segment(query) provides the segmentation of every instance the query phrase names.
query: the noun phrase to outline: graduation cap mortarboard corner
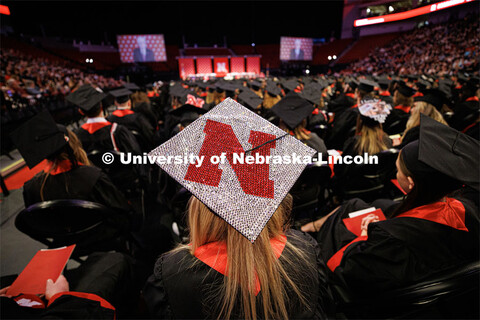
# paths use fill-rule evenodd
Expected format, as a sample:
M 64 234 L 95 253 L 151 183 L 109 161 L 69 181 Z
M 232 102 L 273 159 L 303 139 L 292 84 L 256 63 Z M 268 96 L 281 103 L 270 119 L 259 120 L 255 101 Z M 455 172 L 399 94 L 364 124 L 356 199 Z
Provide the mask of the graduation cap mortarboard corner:
M 294 92 L 290 92 L 271 108 L 272 112 L 285 122 L 285 123 L 290 129 L 294 129 L 296 127 L 306 118 L 314 112 L 314 107 L 312 103 L 302 97 L 298 94 Z
M 128 89 L 124 88 L 120 88 L 122 89 L 113 90 L 108 92 L 109 94 L 113 96 L 118 103 L 123 103 L 127 102 L 130 98 L 130 94 L 134 93 Z
M 128 82 L 130 83 L 125 83 L 124 86 L 126 89 L 132 90 L 136 91 L 134 90 L 140 90 L 140 87 L 134 83 Z
M 372 119 L 377 122 L 382 124 L 390 113 L 392 107 L 383 100 L 375 99 L 371 99 L 362 101 L 359 107 L 358 108 L 359 113 L 363 116 Z
M 252 110 L 253 110 L 257 109 L 259 105 L 263 102 L 263 99 L 259 97 L 259 96 L 249 89 L 243 91 L 238 95 L 237 99 L 245 106 Z
M 318 105 L 322 96 L 322 91 L 323 89 L 320 84 L 312 82 L 312 83 L 307 84 L 304 89 L 299 95 L 313 104 Z
M 417 102 L 421 102 L 422 101 L 428 103 L 432 105 L 439 111 L 441 110 L 444 104 L 447 104 L 447 99 L 445 93 L 438 89 L 429 89 L 424 91 L 424 95 L 415 98 L 416 103 Z
M 83 85 L 73 92 L 66 96 L 66 100 L 71 103 L 77 106 L 81 109 L 88 112 L 90 110 L 94 107 L 98 105 L 107 95 L 104 93 L 99 91 L 90 85 L 86 84 Z
M 11 139 L 18 149 L 25 161 L 30 170 L 43 160 L 57 152 L 67 144 L 65 137 L 66 129 L 61 131 L 48 111 L 43 111 L 27 121 L 22 125 L 10 134 Z
M 408 86 L 403 82 L 400 82 L 398 87 L 397 89 L 400 93 L 406 97 L 410 97 L 414 95 L 416 91 L 416 90 Z
M 261 232 L 305 167 L 305 164 L 294 163 L 246 164 L 233 164 L 233 153 L 240 155 L 269 155 L 273 157 L 295 154 L 301 157 L 311 157 L 317 152 L 274 125 L 233 100 L 227 98 L 172 138 L 148 154 L 152 156 L 184 155 L 187 149 L 193 156 L 205 156 L 202 166 L 196 167 L 197 163 L 193 164 L 185 163 L 177 164 L 156 162 L 159 166 L 216 214 L 253 243 Z M 226 152 L 226 161 L 215 165 L 210 162 L 210 156 L 220 156 Z
M 480 149 L 480 142 L 473 138 L 439 122 L 425 115 L 421 114 L 420 119 L 420 133 L 419 140 L 410 143 L 401 150 L 407 154 L 404 157 L 407 167 L 413 174 L 418 173 L 432 173 L 432 171 L 438 171 L 471 187 L 480 192 L 480 168 L 478 156 Z
M 281 95 L 281 89 L 274 83 L 267 83 L 266 90 L 270 95 L 275 96 Z
M 360 80 L 358 85 L 358 89 L 364 91 L 368 93 L 373 91 L 376 86 L 377 88 L 378 84 L 370 80 L 365 79 L 361 79 L 363 80 Z
M 200 115 L 204 114 L 208 111 L 204 109 L 190 104 L 185 104 L 181 106 L 168 112 L 172 115 L 180 118 L 179 122 L 183 125 L 185 126 L 186 123 L 195 121 Z

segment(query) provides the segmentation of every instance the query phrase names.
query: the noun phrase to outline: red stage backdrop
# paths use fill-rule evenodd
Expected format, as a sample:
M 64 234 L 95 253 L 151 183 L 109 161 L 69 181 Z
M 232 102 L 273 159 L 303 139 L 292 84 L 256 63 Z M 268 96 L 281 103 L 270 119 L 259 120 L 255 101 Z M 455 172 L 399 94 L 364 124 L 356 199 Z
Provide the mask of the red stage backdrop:
M 247 57 L 247 72 L 249 73 L 253 73 L 260 74 L 260 57 Z
M 117 40 L 121 61 L 125 63 L 140 62 L 148 62 L 167 61 L 164 38 L 162 34 L 158 35 L 117 35 Z
M 188 75 L 194 75 L 195 73 L 194 61 L 193 58 L 180 58 L 178 59 L 179 67 L 179 74 L 182 79 L 186 79 Z
M 227 57 L 224 57 L 220 58 L 214 58 L 214 72 L 216 73 L 216 77 L 222 77 L 226 76 L 229 72 L 229 60 Z
M 212 73 L 212 69 L 211 58 L 198 58 L 196 59 L 197 69 L 197 73 L 200 74 L 207 74 Z
M 241 73 L 245 72 L 245 66 L 244 57 L 232 57 L 231 60 L 231 72 L 236 73 Z

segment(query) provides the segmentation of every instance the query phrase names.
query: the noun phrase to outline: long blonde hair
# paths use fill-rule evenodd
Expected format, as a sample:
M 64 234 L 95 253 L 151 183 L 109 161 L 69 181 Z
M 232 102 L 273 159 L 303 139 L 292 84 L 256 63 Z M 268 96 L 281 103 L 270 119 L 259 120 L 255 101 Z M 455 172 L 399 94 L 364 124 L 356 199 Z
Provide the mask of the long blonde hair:
M 359 114 L 357 120 L 356 134 L 359 138 L 355 145 L 356 152 L 361 155 L 365 152 L 369 154 L 375 154 L 381 151 L 388 149 L 387 145 L 385 143 L 384 138 L 386 134 L 384 132 L 381 124 L 373 120 L 368 120 L 364 121 Z
M 414 103 L 414 108 L 411 109 L 411 113 L 406 125 L 406 128 L 403 134 L 402 139 L 408 131 L 412 128 L 420 125 L 420 115 L 423 114 L 443 124 L 448 125 L 444 119 L 441 113 L 432 105 L 423 101 L 419 101 Z
M 233 316 L 235 306 L 239 306 L 242 319 L 256 319 L 260 317 L 266 319 L 288 319 L 289 311 L 287 307 L 293 301 L 298 301 L 299 307 L 308 308 L 307 298 L 296 284 L 302 277 L 315 276 L 315 265 L 302 251 L 287 241 L 284 251 L 288 251 L 294 259 L 288 258 L 288 255 L 282 254 L 283 263 L 277 259 L 271 245 L 270 240 L 281 236 L 288 228 L 288 217 L 291 211 L 293 199 L 291 195 L 287 195 L 253 244 L 225 221 L 214 214 L 200 201 L 192 196 L 188 205 L 188 221 L 190 245 L 181 245 L 174 250 L 188 249 L 193 256 L 196 249 L 210 242 L 222 242 L 226 243 L 228 267 L 226 276 L 219 296 L 221 300 L 216 312 L 217 319 L 228 319 Z M 256 275 L 260 283 L 262 295 L 262 300 L 259 304 L 262 309 L 262 315 L 257 315 L 257 304 L 255 292 L 256 282 Z M 302 273 L 296 273 L 300 264 L 308 268 L 302 268 Z M 287 295 L 287 289 L 295 295 L 293 297 Z M 290 274 L 286 272 L 285 266 L 289 266 Z
M 268 109 L 272 108 L 276 103 L 282 99 L 281 96 L 277 96 L 273 97 L 267 93 L 266 92 L 264 99 L 262 103 L 263 107 L 263 108 Z
M 407 97 L 400 93 L 399 90 L 396 90 L 393 97 L 393 102 L 395 106 L 400 106 L 398 105 L 405 106 L 412 106 L 414 101 L 414 98 L 412 97 Z
M 62 151 L 54 156 L 47 159 L 47 163 L 50 165 L 48 171 L 44 175 L 40 190 L 40 196 L 42 201 L 45 201 L 43 192 L 47 179 L 50 175 L 51 172 L 56 170 L 62 161 L 66 160 L 75 161 L 84 165 L 91 165 L 91 164 L 85 151 L 82 146 L 81 142 L 73 131 L 67 129 L 68 141 L 68 145 L 66 145 Z M 69 152 L 67 152 L 67 148 L 71 148 L 71 153 L 69 157 Z M 65 186 L 68 192 L 68 185 L 66 184 Z M 74 159 L 71 159 L 72 154 Z

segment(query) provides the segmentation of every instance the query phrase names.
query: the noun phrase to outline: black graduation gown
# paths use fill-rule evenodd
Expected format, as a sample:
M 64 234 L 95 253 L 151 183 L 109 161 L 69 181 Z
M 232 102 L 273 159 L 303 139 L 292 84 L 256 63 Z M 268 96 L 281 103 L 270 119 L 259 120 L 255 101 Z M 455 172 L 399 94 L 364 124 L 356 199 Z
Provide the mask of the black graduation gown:
M 445 202 L 439 202 L 419 207 L 406 212 L 407 216 L 399 216 L 378 222 L 369 224 L 367 237 L 357 237 L 346 228 L 341 219 L 348 218 L 348 213 L 371 207 L 359 199 L 353 199 L 345 203 L 336 213 L 329 217 L 317 235 L 317 239 L 323 249 L 321 253 L 323 259 L 328 262 L 329 269 L 334 271 L 335 279 L 345 284 L 352 293 L 359 295 L 378 295 L 384 292 L 403 287 L 422 281 L 435 274 L 463 266 L 468 263 L 479 259 L 479 223 L 478 208 L 471 202 L 465 199 L 460 202 L 450 198 Z M 469 231 L 441 223 L 441 219 L 453 208 L 455 214 L 461 217 L 461 204 L 464 209 L 464 218 L 463 223 Z
M 454 112 L 453 116 L 449 120 L 449 125 L 459 131 L 464 131 L 478 119 L 479 115 L 480 106 L 480 102 L 476 100 L 472 100 L 472 97 L 466 101 L 460 103 L 454 108 Z
M 153 148 L 153 142 L 155 130 L 143 114 L 139 113 L 132 112 L 131 110 L 115 110 L 113 114 L 107 117 L 108 121 L 117 123 L 123 125 L 131 131 L 135 131 L 139 134 L 139 138 L 137 140 L 142 150 L 148 152 Z M 133 113 L 129 113 L 129 111 Z
M 150 313 L 154 317 L 159 318 L 196 319 L 215 318 L 213 309 L 219 305 L 217 291 L 223 283 L 223 275 L 210 267 L 190 254 L 186 249 L 175 253 L 168 253 L 162 256 L 156 263 L 153 275 L 148 279 L 143 291 L 144 298 Z M 305 290 L 305 295 L 310 305 L 310 310 L 295 308 L 295 301 L 288 301 L 289 318 L 306 319 L 323 319 L 332 312 L 332 296 L 327 286 L 326 279 L 325 265 L 319 257 L 319 247 L 313 238 L 297 230 L 292 230 L 287 233 L 287 240 L 306 253 L 309 260 L 316 266 L 315 270 L 308 271 L 301 263 L 298 264 L 296 272 L 300 272 L 302 276 L 294 280 L 298 286 Z M 290 252 L 285 248 L 279 260 L 283 261 L 285 255 L 292 258 Z M 235 308 L 233 318 L 238 318 L 238 307 Z M 261 290 L 257 296 L 257 301 L 261 301 Z M 287 268 L 287 272 L 292 276 L 291 271 Z M 257 310 L 257 314 L 261 314 L 261 310 Z M 198 263 L 191 267 L 194 262 Z
M 322 154 L 323 159 L 326 159 L 328 155 L 328 152 L 324 142 L 316 133 L 312 132 L 310 134 L 310 139 L 306 140 L 302 140 L 305 144 L 314 149 L 318 152 Z
M 352 96 L 343 94 L 341 95 L 335 99 L 329 102 L 327 108 L 329 112 L 334 112 L 335 114 L 340 113 L 355 105 L 356 101 Z
M 130 216 L 133 215 L 133 210 L 121 192 L 116 188 L 108 177 L 99 168 L 92 166 L 80 166 L 71 170 L 53 175 L 49 175 L 46 181 L 43 191 L 44 201 L 66 199 L 74 199 L 91 201 L 102 204 L 114 210 L 119 215 L 113 218 L 112 222 L 124 230 L 130 228 Z M 26 207 L 42 201 L 40 194 L 41 187 L 45 173 L 41 172 L 25 183 L 23 189 L 24 202 Z
M 350 108 L 339 114 L 335 114 L 334 122 L 326 140 L 327 147 L 330 149 L 335 149 L 340 150 L 344 144 L 345 140 L 349 137 L 353 135 L 354 130 L 359 112 L 358 113 L 358 108 Z
M 90 124 L 85 123 L 82 127 L 77 129 L 75 132 L 82 143 L 83 149 L 88 153 L 89 153 L 95 150 L 100 151 L 115 150 L 114 143 L 120 152 L 131 152 L 137 154 L 141 154 L 140 148 L 133 134 L 123 125 L 116 125 L 115 129 L 113 132 L 114 142 L 111 138 L 112 124 L 108 122 L 102 124 L 104 125 L 95 130 L 90 128 Z
M 383 130 L 389 135 L 399 134 L 404 132 L 407 122 L 411 113 L 403 111 L 401 106 L 397 106 L 392 109 L 390 113 L 385 120 L 383 126 Z

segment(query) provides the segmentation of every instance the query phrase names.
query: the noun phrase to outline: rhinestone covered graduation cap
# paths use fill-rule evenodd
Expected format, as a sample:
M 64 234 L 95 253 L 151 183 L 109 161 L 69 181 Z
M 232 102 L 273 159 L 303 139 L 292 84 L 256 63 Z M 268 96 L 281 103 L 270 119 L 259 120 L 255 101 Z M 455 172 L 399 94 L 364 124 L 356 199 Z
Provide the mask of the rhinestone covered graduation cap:
M 172 138 L 149 153 L 149 156 L 156 156 L 156 163 L 165 171 L 220 217 L 253 243 L 265 226 L 306 166 L 303 159 L 311 157 L 317 152 L 229 97 Z M 183 161 L 179 164 L 158 159 L 175 156 L 188 157 L 192 155 L 205 158 L 202 162 L 196 160 L 192 163 Z M 257 162 L 249 163 L 238 160 L 249 155 L 265 160 L 270 159 L 268 164 Z M 278 161 L 285 156 L 289 156 L 291 161 Z

